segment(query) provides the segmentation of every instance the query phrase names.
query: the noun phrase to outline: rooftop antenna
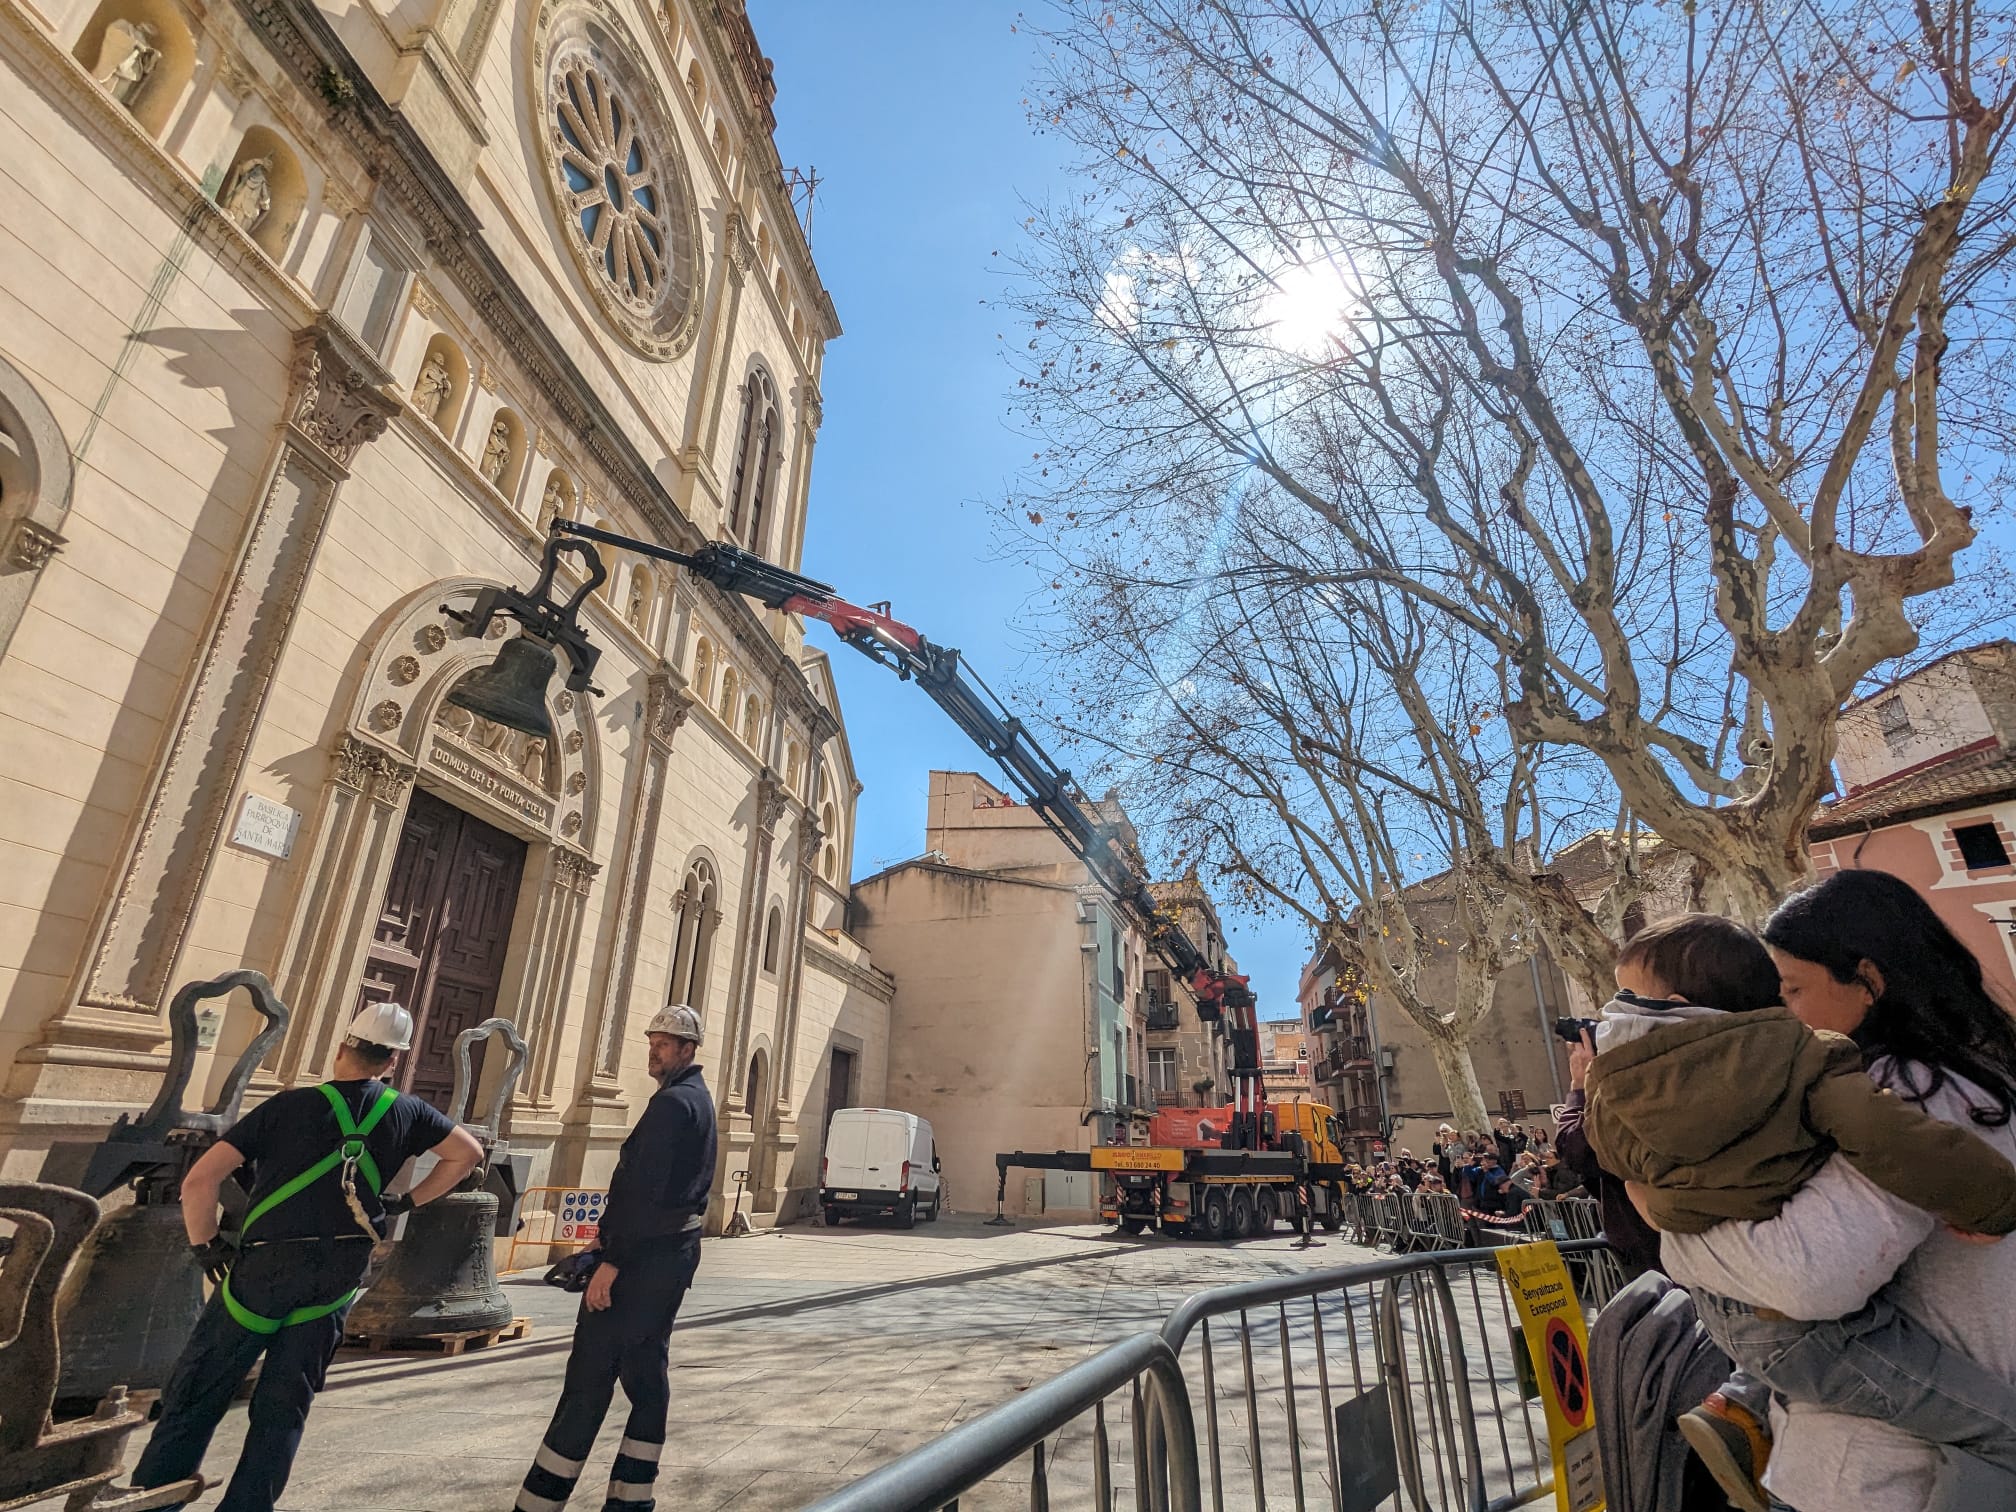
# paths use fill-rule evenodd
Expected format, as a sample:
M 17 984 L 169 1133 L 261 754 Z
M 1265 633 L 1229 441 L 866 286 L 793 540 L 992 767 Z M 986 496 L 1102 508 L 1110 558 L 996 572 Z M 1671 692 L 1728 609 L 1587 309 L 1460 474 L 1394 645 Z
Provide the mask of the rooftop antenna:
M 783 171 L 794 209 L 798 213 L 808 244 L 812 236 L 814 204 L 817 189 L 821 181 L 815 165 L 803 169 L 788 167 Z

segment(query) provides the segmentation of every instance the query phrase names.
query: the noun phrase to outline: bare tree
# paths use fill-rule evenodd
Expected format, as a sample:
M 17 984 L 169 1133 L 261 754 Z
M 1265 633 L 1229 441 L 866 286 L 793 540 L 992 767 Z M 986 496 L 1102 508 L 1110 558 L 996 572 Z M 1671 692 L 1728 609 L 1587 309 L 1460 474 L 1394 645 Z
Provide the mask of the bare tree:
M 1487 1114 L 1468 1046 L 1492 1009 L 1497 980 L 1536 949 L 1535 915 L 1567 904 L 1571 971 L 1607 983 L 1615 949 L 1573 898 L 1534 875 L 1548 835 L 1534 829 L 1542 809 L 1544 747 L 1514 738 L 1486 711 L 1501 702 L 1504 668 L 1475 658 L 1400 594 L 1363 584 L 1286 592 L 1275 582 L 1245 590 L 1233 571 L 1227 591 L 1195 604 L 1136 594 L 1110 560 L 1094 568 L 1110 592 L 1104 612 L 1091 612 L 1068 651 L 1101 694 L 1060 719 L 1075 742 L 1095 744 L 1130 788 L 1130 806 L 1183 854 L 1201 858 L 1222 891 L 1249 908 L 1287 912 L 1357 965 L 1363 982 L 1422 1029 L 1456 1114 L 1467 1127 L 1484 1127 Z M 1251 557 L 1268 513 L 1251 509 L 1231 553 L 1240 563 Z M 1556 815 L 1586 817 L 1585 807 L 1556 793 Z M 1436 960 L 1453 962 L 1453 990 L 1440 993 Z
M 1956 1 L 1646 6 L 1615 0 L 1519 0 L 1411 8 L 1373 0 L 1066 0 L 1047 39 L 1051 76 L 1032 97 L 1041 124 L 1085 149 L 1085 193 L 1033 215 L 1018 304 L 1031 327 L 1019 384 L 1037 447 L 1023 496 L 1032 547 L 1089 574 L 1067 608 L 1073 622 L 1152 595 L 1396 593 L 1480 665 L 1500 670 L 1506 750 L 1550 747 L 1598 762 L 1627 810 L 1696 862 L 1704 898 L 1755 918 L 1806 873 L 1804 826 L 1828 786 L 1837 711 L 1875 667 L 1911 652 L 1975 534 L 1970 508 L 2001 470 L 2013 221 L 2006 144 L 2016 45 L 2008 11 Z M 1379 888 L 1382 815 L 1361 801 L 1280 820 L 1290 837 L 1320 820 Z M 1274 545 L 1234 561 L 1224 544 L 1258 510 Z M 1528 898 L 1571 961 L 1580 924 Z M 1278 543 L 1321 543 L 1319 571 Z

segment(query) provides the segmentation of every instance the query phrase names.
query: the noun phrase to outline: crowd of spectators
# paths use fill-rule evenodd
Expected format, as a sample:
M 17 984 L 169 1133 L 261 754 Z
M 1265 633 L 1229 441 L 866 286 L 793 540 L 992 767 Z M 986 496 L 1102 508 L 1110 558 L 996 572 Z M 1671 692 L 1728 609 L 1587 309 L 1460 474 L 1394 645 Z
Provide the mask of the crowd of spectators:
M 1351 1193 L 1378 1196 L 1413 1193 L 1455 1195 L 1465 1210 L 1505 1218 L 1519 1218 L 1529 1202 L 1587 1195 L 1581 1176 L 1564 1166 L 1548 1130 L 1499 1119 L 1489 1134 L 1456 1130 L 1451 1124 L 1442 1125 L 1431 1148 L 1432 1164 L 1402 1147 L 1391 1158 L 1347 1166 L 1346 1185 Z

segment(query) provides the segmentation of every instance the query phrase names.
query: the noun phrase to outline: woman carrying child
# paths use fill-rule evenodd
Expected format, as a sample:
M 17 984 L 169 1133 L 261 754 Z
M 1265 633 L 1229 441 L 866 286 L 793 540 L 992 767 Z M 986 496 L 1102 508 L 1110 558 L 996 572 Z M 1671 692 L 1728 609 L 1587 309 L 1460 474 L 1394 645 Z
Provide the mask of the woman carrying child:
M 1764 1376 L 1775 1390 L 1776 1451 L 1746 1412 L 1716 1398 L 1682 1417 L 1682 1429 L 1739 1507 L 1765 1507 L 1755 1480 L 1768 1454 L 1770 1493 L 1801 1512 L 1895 1512 L 2016 1506 L 2016 1339 L 2003 1298 L 2016 1279 L 2016 1247 L 1978 1242 L 2015 1224 L 2010 1113 L 2016 1106 L 2016 1027 L 1984 991 L 1979 965 L 1910 886 L 1883 874 L 1847 871 L 1786 902 L 1765 928 L 1786 1008 L 1767 1007 L 1754 938 L 1737 926 L 1696 916 L 1662 922 L 1627 945 L 1589 1081 L 1589 1132 L 1606 1165 L 1642 1183 L 1632 1192 L 1662 1229 L 1666 1268 L 1695 1294 L 1704 1326 L 1737 1361 Z

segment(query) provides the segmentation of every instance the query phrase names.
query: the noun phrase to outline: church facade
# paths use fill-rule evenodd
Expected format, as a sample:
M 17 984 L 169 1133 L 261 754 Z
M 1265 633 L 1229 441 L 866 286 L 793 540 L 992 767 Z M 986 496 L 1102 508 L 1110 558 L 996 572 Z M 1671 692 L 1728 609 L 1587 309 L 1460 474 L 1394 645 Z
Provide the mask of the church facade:
M 511 1020 L 530 1047 L 504 1131 L 539 1185 L 601 1184 L 645 1094 L 643 1021 L 669 1000 L 699 1008 L 722 1126 L 721 1206 L 746 1171 L 749 1208 L 780 1221 L 804 1211 L 828 1108 L 882 1095 L 891 984 L 844 928 L 857 781 L 828 663 L 796 620 L 612 547 L 599 585 L 563 560 L 555 591 L 586 593 L 580 620 L 601 652 L 593 693 L 548 688 L 551 740 L 518 734 L 448 701 L 504 644 L 457 623 L 486 587 L 531 585 L 556 514 L 685 551 L 721 540 L 795 568 L 802 553 L 825 345 L 839 334 L 771 142 L 773 84 L 739 0 L 351 0 L 0 0 L 0 791 L 0 1170 L 32 1176 L 52 1140 L 87 1137 L 152 1100 L 167 1062 L 166 1002 L 181 984 L 247 967 L 267 974 L 291 1010 L 285 1033 L 253 1070 L 249 1100 L 325 1075 L 343 1023 L 362 1001 L 401 1000 L 419 1021 L 406 1084 L 445 1101 L 456 1032 L 492 1016 Z M 241 994 L 203 1032 L 188 1103 L 207 1102 L 262 1024 Z

